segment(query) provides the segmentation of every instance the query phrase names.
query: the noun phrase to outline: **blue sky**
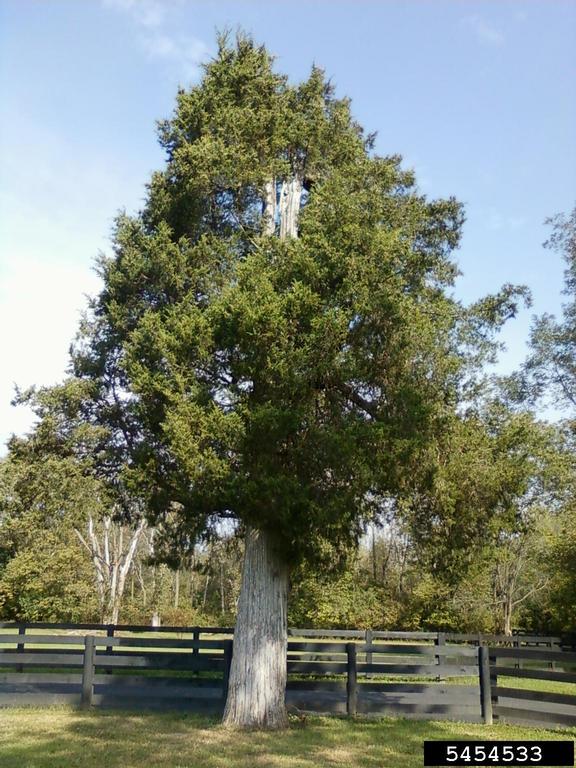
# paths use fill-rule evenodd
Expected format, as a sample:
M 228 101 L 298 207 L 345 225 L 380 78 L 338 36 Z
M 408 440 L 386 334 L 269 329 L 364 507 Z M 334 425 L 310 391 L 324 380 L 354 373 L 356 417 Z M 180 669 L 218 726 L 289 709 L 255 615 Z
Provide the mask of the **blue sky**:
M 503 336 L 507 346 L 499 370 L 510 371 L 524 359 L 531 314 L 560 311 L 563 264 L 559 256 L 543 249 L 545 217 L 573 208 L 576 195 L 576 2 L 557 0 L 444 0 L 312 0 L 292 2 L 160 0 L 0 0 L 0 432 L 1 445 L 12 431 L 23 432 L 30 424 L 30 414 L 9 405 L 14 385 L 49 384 L 61 379 L 85 295 L 99 290 L 91 265 L 99 250 L 106 251 L 113 218 L 118 209 L 138 210 L 150 172 L 161 165 L 164 157 L 156 143 L 154 122 L 171 112 L 177 87 L 198 81 L 200 64 L 214 52 L 215 29 L 243 27 L 277 55 L 277 68 L 296 80 L 305 77 L 313 61 L 326 69 L 340 95 L 351 96 L 355 115 L 368 131 L 378 131 L 377 152 L 400 153 L 416 171 L 421 190 L 431 197 L 453 195 L 465 203 L 467 216 L 462 247 L 456 255 L 463 273 L 455 292 L 466 303 L 508 282 L 529 284 L 535 304 L 510 323 Z

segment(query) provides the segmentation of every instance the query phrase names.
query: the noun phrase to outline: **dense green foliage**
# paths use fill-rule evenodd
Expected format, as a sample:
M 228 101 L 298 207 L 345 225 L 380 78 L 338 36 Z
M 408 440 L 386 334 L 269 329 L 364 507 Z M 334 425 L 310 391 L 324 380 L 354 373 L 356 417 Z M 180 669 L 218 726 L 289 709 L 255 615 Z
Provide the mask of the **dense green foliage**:
M 5 567 L 0 569 L 0 606 L 4 617 L 32 620 L 60 620 L 79 621 L 84 617 L 97 615 L 96 603 L 93 597 L 93 581 L 89 559 L 78 545 L 74 530 L 88 514 L 99 514 L 107 503 L 105 491 L 100 481 L 84 472 L 78 459 L 64 449 L 64 439 L 57 448 L 53 438 L 59 427 L 47 415 L 30 439 L 12 439 L 8 456 L 0 462 L 0 519 L 1 525 L 0 562 L 4 561 Z
M 362 524 L 390 497 L 402 494 L 408 485 L 430 483 L 436 464 L 432 448 L 479 363 L 492 351 L 490 336 L 514 310 L 518 292 L 510 287 L 466 310 L 449 293 L 457 270 L 449 255 L 458 244 L 464 215 L 454 199 L 429 201 L 417 191 L 412 173 L 402 170 L 399 158 L 373 156 L 370 141 L 351 117 L 349 102 L 337 99 L 318 68 L 298 87 L 273 72 L 270 55 L 243 36 L 232 47 L 225 38 L 199 86 L 179 93 L 174 117 L 160 124 L 160 140 L 167 153 L 166 169 L 153 175 L 143 213 L 118 218 L 114 235 L 114 256 L 100 262 L 104 286 L 74 353 L 74 373 L 100 392 L 124 391 L 123 406 L 133 424 L 124 481 L 145 496 L 148 512 L 176 553 L 211 531 L 216 520 L 229 517 L 271 533 L 282 556 L 292 564 L 329 558 L 358 538 Z M 281 239 L 267 231 L 266 184 L 274 186 L 274 197 L 296 178 L 306 190 L 298 221 L 298 237 Z M 101 408 L 97 417 L 106 425 L 110 411 Z
M 563 307 L 563 317 L 559 319 L 549 313 L 535 319 L 531 333 L 531 352 L 523 367 L 520 379 L 523 397 L 534 402 L 545 398 L 565 408 L 574 416 L 576 406 L 576 206 L 568 216 L 560 214 L 547 221 L 552 227 L 552 234 L 545 244 L 551 250 L 561 253 L 566 263 L 564 295 L 568 298 Z
M 572 455 L 576 453 L 576 206 L 569 215 L 558 214 L 547 221 L 553 231 L 544 246 L 561 254 L 566 262 L 564 293 L 567 299 L 560 319 L 548 314 L 534 319 L 531 336 L 531 352 L 514 382 L 517 396 L 520 400 L 531 403 L 552 402 L 564 415 L 563 430 Z M 553 539 L 554 547 L 551 558 L 551 585 L 546 606 L 541 617 L 541 621 L 576 631 L 576 581 L 574 577 L 576 561 L 576 469 L 573 461 L 564 477 L 564 486 L 570 489 L 560 510 Z

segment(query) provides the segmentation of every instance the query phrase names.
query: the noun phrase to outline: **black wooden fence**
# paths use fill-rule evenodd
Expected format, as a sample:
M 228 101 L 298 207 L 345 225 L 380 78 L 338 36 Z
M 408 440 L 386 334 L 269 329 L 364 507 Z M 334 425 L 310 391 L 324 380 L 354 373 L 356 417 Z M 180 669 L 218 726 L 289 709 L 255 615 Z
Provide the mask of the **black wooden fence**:
M 0 669 L 6 669 L 0 675 L 0 705 L 7 706 L 58 704 L 119 706 L 129 708 L 136 706 L 167 708 L 174 707 L 209 712 L 219 712 L 225 699 L 232 648 L 232 640 L 183 640 L 168 638 L 157 639 L 151 638 L 56 635 L 27 635 L 24 649 L 21 635 L 1 634 L 0 639 Z
M 288 678 L 287 703 L 290 710 L 336 714 L 391 715 L 425 718 L 492 722 L 492 718 L 576 726 L 576 697 L 573 688 L 561 693 L 502 686 L 502 677 L 576 684 L 576 654 L 562 651 L 556 638 L 461 636 L 456 639 L 436 633 L 403 633 L 371 632 L 367 640 L 365 631 L 326 630 L 290 630 L 290 635 L 311 636 L 312 640 L 289 640 L 287 659 Z M 233 642 L 231 637 L 213 638 L 226 632 L 221 628 L 164 628 L 88 625 L 0 625 L 0 706 L 60 704 L 183 709 L 220 714 L 226 697 Z M 151 634 L 178 633 L 178 637 L 141 636 L 145 632 Z M 500 641 L 500 646 L 484 644 L 487 639 Z M 77 634 L 61 634 L 62 630 L 73 628 Z
M 556 636 L 542 636 L 518 633 L 511 636 L 480 633 L 467 633 L 391 631 L 368 630 L 288 628 L 288 637 L 309 638 L 334 638 L 363 641 L 367 644 L 380 640 L 432 642 L 436 644 L 453 643 L 463 643 L 477 646 L 481 645 L 519 647 L 540 647 L 559 648 L 570 641 Z M 0 630 L 16 631 L 23 635 L 30 631 L 46 629 L 53 631 L 85 631 L 105 632 L 108 637 L 113 637 L 116 633 L 129 634 L 151 633 L 158 634 L 177 634 L 180 638 L 200 639 L 202 635 L 209 636 L 218 635 L 232 638 L 235 629 L 231 627 L 167 626 L 155 627 L 148 625 L 105 625 L 93 623 L 9 622 L 0 622 Z
M 532 724 L 576 726 L 576 653 L 523 648 L 519 650 L 508 648 L 489 648 L 491 705 L 494 715 L 498 719 L 525 724 Z M 503 676 L 513 681 L 502 685 Z M 537 685 L 539 689 L 534 689 L 534 681 L 538 681 Z M 544 687 L 542 681 L 553 684 Z M 546 687 L 552 690 L 540 690 Z
M 15 634 L 0 634 L 0 668 L 9 670 L 0 674 L 0 706 L 41 705 L 58 703 L 131 707 L 182 708 L 211 713 L 221 711 L 226 697 L 233 640 L 222 640 L 32 634 Z M 472 647 L 401 644 L 375 644 L 370 646 L 352 642 L 313 642 L 289 641 L 287 664 L 288 675 L 287 704 L 291 710 L 337 714 L 399 714 L 424 717 L 455 717 L 477 721 L 481 718 L 478 677 L 478 650 Z M 473 684 L 457 686 L 437 683 L 439 678 L 453 678 L 473 675 Z M 381 682 L 390 676 L 423 680 L 428 682 Z

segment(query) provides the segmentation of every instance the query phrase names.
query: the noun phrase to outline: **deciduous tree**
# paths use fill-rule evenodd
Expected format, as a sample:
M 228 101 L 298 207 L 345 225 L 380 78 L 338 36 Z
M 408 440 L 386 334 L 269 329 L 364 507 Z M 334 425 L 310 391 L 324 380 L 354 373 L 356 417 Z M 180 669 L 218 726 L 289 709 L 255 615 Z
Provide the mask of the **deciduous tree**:
M 568 298 L 563 308 L 563 317 L 559 319 L 552 315 L 546 314 L 535 318 L 532 326 L 530 343 L 531 351 L 524 365 L 520 379 L 522 396 L 534 402 L 539 399 L 546 399 L 565 409 L 572 418 L 576 412 L 576 206 L 569 215 L 559 214 L 546 221 L 552 228 L 552 234 L 545 244 L 548 249 L 561 253 L 566 263 L 564 286 L 564 294 Z

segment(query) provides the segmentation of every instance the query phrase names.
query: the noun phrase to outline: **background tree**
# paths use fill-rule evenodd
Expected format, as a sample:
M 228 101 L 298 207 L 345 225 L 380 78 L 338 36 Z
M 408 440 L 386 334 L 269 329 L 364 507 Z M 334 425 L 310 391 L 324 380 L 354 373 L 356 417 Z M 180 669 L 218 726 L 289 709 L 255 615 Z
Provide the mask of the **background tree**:
M 428 488 L 416 487 L 414 494 L 405 496 L 401 512 L 429 570 L 446 581 L 456 583 L 485 547 L 495 542 L 502 531 L 513 531 L 521 517 L 520 503 L 530 484 L 533 472 L 531 451 L 537 441 L 534 420 L 530 414 L 515 415 L 496 404 L 480 409 L 472 408 L 463 416 L 455 415 L 438 438 L 436 445 L 438 460 L 434 477 Z
M 513 619 L 518 608 L 528 600 L 547 587 L 548 577 L 542 566 L 545 560 L 546 549 L 540 538 L 540 531 L 530 530 L 505 538 L 495 550 L 491 567 L 493 600 L 497 618 L 495 629 L 499 634 L 512 635 Z
M 76 594 L 95 593 L 98 597 L 87 602 L 91 605 L 98 604 L 98 619 L 105 623 L 117 623 L 126 581 L 145 522 L 134 498 L 129 496 L 107 458 L 110 453 L 110 430 L 86 420 L 84 408 L 88 398 L 86 383 L 71 379 L 61 385 L 20 393 L 17 400 L 31 405 L 39 420 L 27 438 L 13 438 L 9 444 L 9 454 L 3 466 L 4 483 L 0 505 L 4 536 L 11 542 L 12 554 L 4 575 L 11 585 L 12 600 L 23 600 L 25 582 L 35 579 L 37 593 L 45 578 L 47 592 L 69 592 L 72 603 Z M 91 590 L 86 583 L 85 574 L 86 561 L 92 565 Z M 13 611 L 28 614 L 14 604 Z M 135 520 L 136 524 L 132 531 L 127 523 Z M 60 599 L 60 617 L 64 610 Z M 49 615 L 56 616 L 55 608 Z
M 5 618 L 33 621 L 75 621 L 98 618 L 90 561 L 79 549 L 73 527 L 81 523 L 83 511 L 95 515 L 99 509 L 98 484 L 83 476 L 75 459 L 45 451 L 44 434 L 41 429 L 33 438 L 11 440 L 8 456 L 0 464 L 0 532 L 3 565 L 0 569 L 0 607 Z
M 104 624 L 118 624 L 127 577 L 133 565 L 139 541 L 147 523 L 141 516 L 134 530 L 114 522 L 111 514 L 104 514 L 100 521 L 95 521 L 93 516 L 89 514 L 84 534 L 77 526 L 74 531 L 80 542 L 86 550 L 93 565 L 100 610 L 100 621 Z
M 547 314 L 534 318 L 530 341 L 531 353 L 523 367 L 520 379 L 522 397 L 534 403 L 539 399 L 547 399 L 564 408 L 573 416 L 576 405 L 576 206 L 569 216 L 559 214 L 546 221 L 552 228 L 552 234 L 544 245 L 549 249 L 562 253 L 566 263 L 564 294 L 569 298 L 563 307 L 563 317 L 558 321 L 553 315 Z
M 574 533 L 574 514 L 576 494 L 576 448 L 574 444 L 576 431 L 575 411 L 576 405 L 576 206 L 569 215 L 559 214 L 546 221 L 552 228 L 551 235 L 544 245 L 551 250 L 561 253 L 566 263 L 564 278 L 564 294 L 567 298 L 561 319 L 549 314 L 534 318 L 530 342 L 531 351 L 520 373 L 513 381 L 516 397 L 522 403 L 551 403 L 559 408 L 564 420 L 561 425 L 566 447 L 572 458 L 560 487 L 570 489 L 565 497 L 556 529 L 552 535 L 553 549 L 547 570 L 551 579 L 551 590 L 546 592 L 547 606 L 535 606 L 536 620 L 552 626 L 573 632 L 575 627 L 576 583 L 572 576 L 576 553 Z
M 127 525 L 126 515 L 105 482 L 92 474 L 92 426 L 80 425 L 84 439 L 80 441 L 77 409 L 70 406 L 63 410 L 64 401 L 71 396 L 72 381 L 63 386 L 26 395 L 37 410 L 39 421 L 27 437 L 12 440 L 8 454 L 0 463 L 0 614 L 2 618 L 33 621 L 123 622 L 149 624 L 154 613 L 165 623 L 218 625 L 233 622 L 239 586 L 239 567 L 241 555 L 234 537 L 212 542 L 209 547 L 197 549 L 192 558 L 182 559 L 181 571 L 171 571 L 165 564 L 154 562 L 150 538 L 153 532 L 146 528 L 142 517 L 136 516 L 136 528 Z M 209 590 L 205 589 L 204 573 L 210 573 Z

